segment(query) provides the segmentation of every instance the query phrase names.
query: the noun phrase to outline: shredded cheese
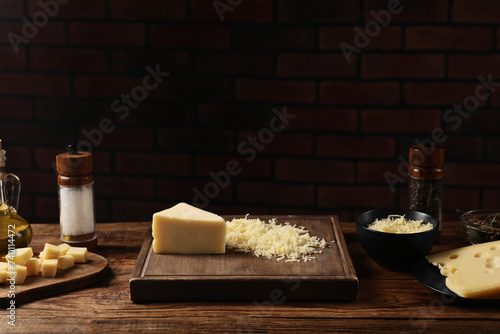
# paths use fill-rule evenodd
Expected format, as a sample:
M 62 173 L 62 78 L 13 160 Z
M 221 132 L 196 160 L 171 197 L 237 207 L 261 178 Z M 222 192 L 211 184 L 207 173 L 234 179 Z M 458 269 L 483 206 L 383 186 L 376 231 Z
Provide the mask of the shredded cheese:
M 322 250 L 317 248 L 325 248 L 327 244 L 326 241 L 315 236 L 310 236 L 309 232 L 302 226 L 299 227 L 291 226 L 288 222 L 283 225 L 277 224 L 277 219 L 272 219 L 267 223 L 258 219 L 248 219 L 248 214 L 245 218 L 235 219 L 226 222 L 226 247 L 229 249 L 234 249 L 238 252 L 243 252 L 247 253 L 252 251 L 254 255 L 258 257 L 262 256 L 269 259 L 276 257 L 278 261 L 282 260 L 286 258 L 285 262 L 300 262 L 301 259 L 305 262 L 315 259 L 312 254 L 322 253 Z
M 382 219 L 377 219 L 367 227 L 370 229 L 382 232 L 394 233 L 399 234 L 404 234 L 417 233 L 427 231 L 432 229 L 433 225 L 430 223 L 425 224 L 423 220 L 413 220 L 407 219 L 403 216 L 399 215 L 390 215 L 386 218 Z

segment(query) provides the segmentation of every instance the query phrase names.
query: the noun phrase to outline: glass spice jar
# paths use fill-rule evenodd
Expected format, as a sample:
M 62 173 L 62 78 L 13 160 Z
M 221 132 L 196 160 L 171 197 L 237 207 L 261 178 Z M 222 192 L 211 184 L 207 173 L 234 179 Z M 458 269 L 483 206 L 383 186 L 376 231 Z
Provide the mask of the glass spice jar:
M 435 217 L 438 221 L 439 225 L 438 242 L 441 234 L 442 212 L 442 196 L 444 169 L 443 169 L 445 154 L 444 148 L 436 145 L 411 145 L 409 151 L 409 192 L 408 196 L 409 202 L 409 209 L 423 212 Z

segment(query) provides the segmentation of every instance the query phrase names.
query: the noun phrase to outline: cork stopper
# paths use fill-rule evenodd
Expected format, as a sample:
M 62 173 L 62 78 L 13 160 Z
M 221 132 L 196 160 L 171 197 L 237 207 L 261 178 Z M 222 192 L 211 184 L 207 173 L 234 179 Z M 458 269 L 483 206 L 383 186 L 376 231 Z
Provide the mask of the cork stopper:
M 79 151 L 74 153 L 66 152 L 56 156 L 56 168 L 59 174 L 58 179 L 58 185 L 85 185 L 93 182 L 92 169 L 92 154 L 88 152 L 83 152 Z
M 443 169 L 445 154 L 444 148 L 436 145 L 411 145 L 409 151 L 409 161 L 410 165 L 409 172 L 410 176 L 418 178 L 441 178 L 444 174 L 444 169 Z

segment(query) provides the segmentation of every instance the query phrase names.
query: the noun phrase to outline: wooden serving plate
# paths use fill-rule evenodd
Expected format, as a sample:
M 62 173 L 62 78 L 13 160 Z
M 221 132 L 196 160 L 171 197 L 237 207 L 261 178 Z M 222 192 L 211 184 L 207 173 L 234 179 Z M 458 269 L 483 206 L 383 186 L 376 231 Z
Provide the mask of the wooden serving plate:
M 92 284 L 100 280 L 106 276 L 108 265 L 106 258 L 94 253 L 88 253 L 88 261 L 85 263 L 75 263 L 74 267 L 63 271 L 58 269 L 55 278 L 42 278 L 41 273 L 37 276 L 26 277 L 24 284 L 15 285 L 15 297 L 9 298 L 10 283 L 0 285 L 0 307 L 4 308 L 8 306 L 11 300 L 15 300 L 16 306 L 26 301 L 76 289 Z
M 306 262 L 287 262 L 255 256 L 251 253 L 242 253 L 226 249 L 226 254 L 212 255 L 195 255 L 157 254 L 153 251 L 151 227 L 148 231 L 130 281 L 131 300 L 136 302 L 171 301 L 233 301 L 242 300 L 258 302 L 281 303 L 286 300 L 316 300 L 351 301 L 356 299 L 358 291 L 358 281 L 343 235 L 337 216 L 259 216 L 264 221 L 275 217 L 281 225 L 288 221 L 291 225 L 304 226 L 310 234 L 326 240 L 329 246 L 320 254 L 315 254 L 316 259 Z M 225 216 L 226 221 L 233 218 Z

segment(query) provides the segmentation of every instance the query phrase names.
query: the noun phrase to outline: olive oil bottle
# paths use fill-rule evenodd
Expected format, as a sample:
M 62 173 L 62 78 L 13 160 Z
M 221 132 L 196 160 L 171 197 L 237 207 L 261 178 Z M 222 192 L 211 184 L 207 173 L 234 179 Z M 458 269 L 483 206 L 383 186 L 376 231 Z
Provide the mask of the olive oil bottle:
M 6 152 L 2 148 L 2 142 L 0 139 L 0 255 L 6 255 L 11 250 L 28 246 L 32 239 L 32 229 L 29 223 L 17 213 L 20 191 L 20 180 L 15 174 L 7 174 L 5 170 Z M 8 186 L 9 182 L 11 185 L 10 190 Z

